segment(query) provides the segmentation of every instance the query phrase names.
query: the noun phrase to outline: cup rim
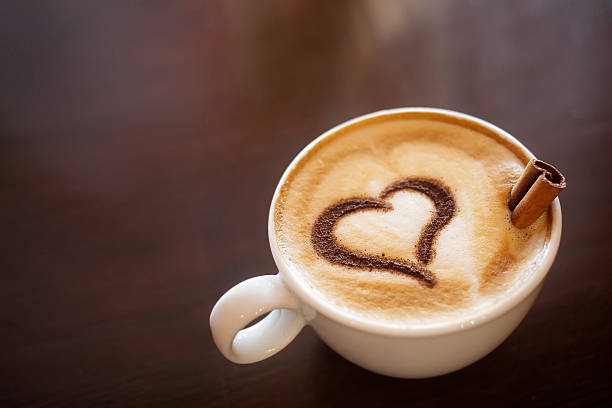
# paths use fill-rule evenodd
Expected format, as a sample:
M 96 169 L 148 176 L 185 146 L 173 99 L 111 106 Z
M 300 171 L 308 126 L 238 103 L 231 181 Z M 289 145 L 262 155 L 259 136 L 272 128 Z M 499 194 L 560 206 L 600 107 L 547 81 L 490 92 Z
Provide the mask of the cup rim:
M 375 322 L 334 306 L 324 300 L 305 284 L 291 269 L 278 247 L 274 230 L 274 208 L 282 186 L 297 163 L 318 143 L 343 128 L 370 118 L 382 116 L 390 116 L 410 112 L 436 113 L 474 122 L 494 132 L 507 141 L 521 149 L 529 158 L 536 158 L 521 142 L 504 130 L 486 121 L 470 115 L 446 109 L 423 107 L 403 107 L 405 108 L 386 109 L 363 115 L 344 122 L 326 131 L 312 141 L 298 153 L 283 173 L 276 187 L 270 207 L 268 223 L 268 234 L 271 251 L 276 264 L 284 281 L 291 291 L 305 304 L 327 317 L 341 324 L 367 332 L 390 336 L 421 337 L 454 333 L 476 327 L 503 315 L 519 304 L 538 288 L 546 276 L 555 259 L 561 238 L 562 220 L 560 201 L 557 197 L 550 206 L 552 221 L 550 236 L 545 253 L 540 263 L 521 285 L 507 296 L 490 307 L 468 314 L 458 319 L 430 324 L 415 324 L 405 325 Z

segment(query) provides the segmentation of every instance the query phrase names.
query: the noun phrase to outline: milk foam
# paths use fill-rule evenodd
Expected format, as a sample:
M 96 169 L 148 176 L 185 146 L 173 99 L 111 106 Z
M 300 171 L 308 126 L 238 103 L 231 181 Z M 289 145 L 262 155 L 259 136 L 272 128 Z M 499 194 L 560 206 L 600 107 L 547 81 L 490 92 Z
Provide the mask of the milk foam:
M 547 243 L 550 225 L 547 213 L 526 229 L 520 230 L 512 225 L 507 205 L 510 189 L 518 178 L 528 158 L 516 147 L 486 128 L 441 114 L 409 112 L 378 117 L 344 128 L 315 145 L 295 166 L 282 186 L 274 210 L 275 232 L 279 248 L 295 272 L 316 294 L 337 307 L 358 315 L 362 318 L 396 325 L 444 322 L 471 313 L 494 303 L 518 286 L 533 270 Z M 436 275 L 437 283 L 433 288 L 426 287 L 411 277 L 391 271 L 351 267 L 332 263 L 317 254 L 311 241 L 311 232 L 318 215 L 338 201 L 356 197 L 375 198 L 390 184 L 408 177 L 419 177 L 437 180 L 451 190 L 457 208 L 455 216 L 439 233 L 434 245 L 434 258 L 426 267 Z M 394 207 L 392 211 L 362 211 L 349 214 L 339 220 L 333 230 L 339 244 L 357 253 L 416 261 L 415 248 L 421 232 L 435 211 L 431 199 L 418 192 L 405 190 L 396 192 L 386 201 Z

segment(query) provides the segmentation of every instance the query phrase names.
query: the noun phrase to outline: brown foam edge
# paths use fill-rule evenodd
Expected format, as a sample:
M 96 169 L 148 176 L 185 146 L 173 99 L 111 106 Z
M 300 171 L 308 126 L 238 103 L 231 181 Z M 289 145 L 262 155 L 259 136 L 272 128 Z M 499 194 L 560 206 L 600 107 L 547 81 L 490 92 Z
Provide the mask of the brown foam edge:
M 305 164 L 314 155 L 324 146 L 331 141 L 357 128 L 376 123 L 384 122 L 390 119 L 419 119 L 432 120 L 457 125 L 480 133 L 493 139 L 504 146 L 511 152 L 521 161 L 523 165 L 527 164 L 531 158 L 521 148 L 505 138 L 498 133 L 482 125 L 464 118 L 460 118 L 437 112 L 394 112 L 368 118 L 345 126 L 321 140 L 309 149 L 306 153 L 294 166 L 288 174 L 279 190 L 279 194 L 274 205 L 274 231 L 276 235 L 280 231 L 282 222 L 284 207 L 284 203 L 288 194 L 288 189 L 296 175 Z M 552 213 L 548 210 L 545 248 L 548 248 L 552 230 Z

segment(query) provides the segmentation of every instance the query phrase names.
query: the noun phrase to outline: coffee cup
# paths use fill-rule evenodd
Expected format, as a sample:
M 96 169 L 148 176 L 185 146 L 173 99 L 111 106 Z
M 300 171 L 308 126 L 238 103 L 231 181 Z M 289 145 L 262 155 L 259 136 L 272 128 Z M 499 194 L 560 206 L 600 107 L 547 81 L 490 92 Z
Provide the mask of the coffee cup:
M 257 362 L 272 356 L 289 344 L 305 325 L 310 325 L 324 342 L 343 357 L 359 366 L 379 374 L 403 378 L 423 378 L 441 375 L 458 370 L 480 359 L 492 351 L 511 334 L 527 314 L 538 294 L 555 258 L 560 241 L 562 224 L 561 208 L 558 198 L 553 201 L 544 217 L 548 217 L 545 242 L 539 250 L 534 262 L 518 263 L 518 269 L 529 267 L 529 271 L 495 295 L 494 301 L 482 302 L 482 307 L 467 308 L 461 313 L 453 314 L 441 308 L 439 320 L 388 320 L 372 318 L 337 302 L 331 297 L 322 296 L 316 288 L 296 270 L 295 263 L 283 249 L 284 243 L 279 244 L 277 202 L 284 199 L 282 190 L 289 178 L 304 159 L 329 138 L 363 123 L 371 123 L 405 115 L 438 116 L 488 134 L 494 134 L 498 141 L 520 153 L 523 161 L 533 158 L 533 154 L 509 133 L 481 119 L 449 110 L 429 108 L 401 108 L 376 112 L 347 121 L 322 134 L 299 153 L 283 174 L 273 196 L 268 223 L 268 232 L 271 251 L 278 270 L 278 274 L 253 277 L 237 285 L 224 294 L 215 305 L 210 317 L 210 324 L 214 342 L 225 357 L 234 363 L 245 364 Z M 415 274 L 405 279 L 405 285 L 414 285 L 414 293 L 435 289 L 436 279 L 429 281 Z M 368 276 L 368 264 L 350 265 L 346 263 L 332 266 L 353 273 Z M 376 262 L 383 266 L 380 273 L 397 280 L 398 273 L 380 263 L 387 258 L 379 255 Z M 319 264 L 334 263 L 315 249 L 311 253 L 320 255 Z M 409 265 L 415 265 L 424 270 L 430 260 L 418 262 L 405 261 Z M 263 319 L 248 328 L 248 323 L 268 313 Z M 439 285 L 445 285 L 441 276 Z M 393 258 L 388 263 L 398 262 Z

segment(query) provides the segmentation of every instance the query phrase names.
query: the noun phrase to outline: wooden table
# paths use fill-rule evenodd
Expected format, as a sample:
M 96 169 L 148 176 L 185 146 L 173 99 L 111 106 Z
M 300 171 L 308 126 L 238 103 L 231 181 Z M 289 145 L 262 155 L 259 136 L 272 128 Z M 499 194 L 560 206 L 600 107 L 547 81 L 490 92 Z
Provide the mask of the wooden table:
M 177 406 L 234 407 L 446 405 L 481 404 L 529 406 L 612 404 L 612 276 L 612 218 L 609 213 L 612 196 L 612 4 L 608 1 L 404 1 L 128 2 L 82 2 L 77 0 L 5 5 L 0 16 L 0 249 L 0 406 Z M 207 319 L 215 302 L 231 286 L 249 277 L 277 272 L 268 247 L 266 224 L 270 200 L 281 173 L 300 148 L 323 131 L 351 117 L 386 107 L 431 106 L 454 109 L 484 118 L 515 134 L 537 155 L 564 170 L 570 187 L 562 195 L 564 232 L 557 260 L 532 311 L 512 336 L 490 355 L 462 371 L 428 380 L 398 380 L 368 373 L 335 354 L 308 327 L 283 352 L 261 363 L 240 367 L 224 359 L 213 344 Z

